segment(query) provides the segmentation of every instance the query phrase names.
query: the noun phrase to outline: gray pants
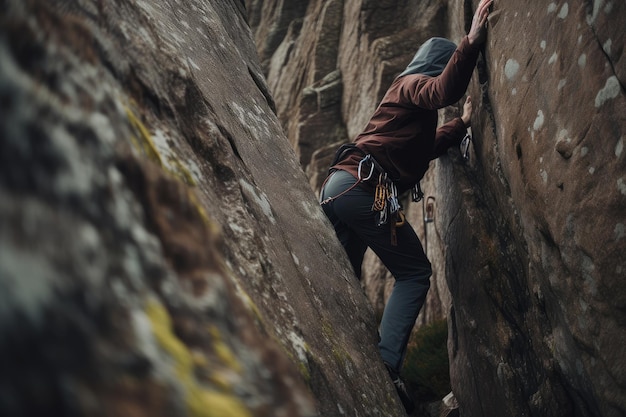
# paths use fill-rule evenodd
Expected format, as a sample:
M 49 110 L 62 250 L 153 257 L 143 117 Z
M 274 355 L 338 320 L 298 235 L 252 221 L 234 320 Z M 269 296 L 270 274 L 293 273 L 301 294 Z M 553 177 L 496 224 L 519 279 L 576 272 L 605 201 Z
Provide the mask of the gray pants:
M 393 291 L 385 307 L 380 326 L 380 338 L 379 347 L 383 361 L 399 372 L 403 362 L 410 334 L 420 310 L 424 302 L 430 285 L 431 267 L 416 233 L 408 222 L 396 229 L 397 237 L 397 246 L 391 245 L 391 230 L 389 224 L 376 226 L 376 213 L 371 210 L 374 198 L 374 193 L 359 185 L 322 207 L 334 227 L 337 235 L 347 254 L 358 278 L 361 278 L 361 266 L 366 249 L 370 247 L 395 278 Z M 321 200 L 338 195 L 356 182 L 356 178 L 344 171 L 335 171 L 327 181 L 322 191 Z

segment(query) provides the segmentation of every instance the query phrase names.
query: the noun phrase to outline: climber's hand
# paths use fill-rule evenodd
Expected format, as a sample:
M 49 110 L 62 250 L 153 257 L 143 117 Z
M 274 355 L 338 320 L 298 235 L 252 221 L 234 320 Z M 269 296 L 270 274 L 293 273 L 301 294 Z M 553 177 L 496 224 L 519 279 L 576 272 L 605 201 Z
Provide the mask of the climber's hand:
M 489 9 L 493 2 L 493 0 L 481 0 L 475 13 L 473 17 L 472 24 L 470 30 L 468 34 L 469 43 L 473 45 L 476 44 L 481 44 L 485 41 L 487 32 L 487 19 L 489 15 Z
M 473 109 L 471 98 L 471 96 L 468 96 L 463 106 L 463 112 L 461 118 L 466 128 L 470 126 L 471 124 L 471 117 Z

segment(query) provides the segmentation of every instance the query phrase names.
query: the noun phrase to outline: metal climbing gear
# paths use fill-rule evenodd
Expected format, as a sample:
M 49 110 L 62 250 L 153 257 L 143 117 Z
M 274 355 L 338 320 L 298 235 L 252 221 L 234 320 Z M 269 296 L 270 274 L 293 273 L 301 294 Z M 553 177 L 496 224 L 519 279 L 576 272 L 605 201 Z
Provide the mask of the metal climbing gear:
M 321 206 L 327 204 L 345 194 L 353 189 L 361 183 L 370 180 L 374 174 L 377 170 L 381 172 L 383 171 L 378 164 L 369 153 L 359 162 L 357 174 L 358 177 L 356 182 L 350 187 L 339 194 L 335 196 L 328 197 L 320 202 Z M 363 177 L 363 174 L 367 168 L 363 169 L 366 164 L 370 163 L 369 164 L 369 172 L 366 177 Z M 352 150 L 359 150 L 354 146 L 350 147 L 346 147 L 343 152 L 346 152 Z M 326 178 L 322 186 L 322 190 L 329 179 L 332 173 Z
M 372 155 L 368 154 L 359 162 L 358 169 L 358 179 L 362 181 L 368 181 L 372 176 L 374 172 L 375 168 L 375 163 L 374 165 Z M 369 161 L 370 165 L 370 171 L 367 177 L 363 178 L 362 173 L 362 168 L 364 164 L 368 163 Z
M 372 207 L 372 211 L 380 212 L 385 210 L 387 202 L 389 191 L 387 185 L 387 181 L 386 174 L 380 174 L 379 177 L 378 182 L 375 187 L 374 200 Z
M 460 144 L 460 148 L 464 161 L 469 161 L 470 156 L 469 151 L 471 140 L 472 140 L 471 133 L 468 131 L 462 140 Z
M 421 182 L 418 182 L 412 187 L 411 191 L 412 199 L 413 202 L 418 202 L 422 200 L 424 196 L 424 194 L 421 188 L 420 183 Z
M 374 199 L 372 205 L 371 210 L 376 213 L 376 225 L 381 226 L 389 223 L 392 245 L 397 245 L 397 239 L 396 228 L 402 226 L 407 222 L 398 198 L 398 190 L 396 184 L 390 179 L 388 175 L 382 167 L 374 158 L 371 154 L 367 154 L 360 149 L 354 144 L 345 144 L 340 147 L 336 154 L 327 178 L 322 186 L 323 188 L 334 172 L 332 167 L 345 158 L 349 153 L 356 152 L 361 153 L 363 156 L 358 165 L 356 182 L 345 190 L 337 195 L 328 197 L 319 203 L 323 205 L 328 204 L 338 198 L 350 191 L 360 184 L 370 181 L 370 184 L 376 181 L 374 188 Z M 424 195 L 418 182 L 413 188 L 412 193 L 413 201 L 420 201 Z

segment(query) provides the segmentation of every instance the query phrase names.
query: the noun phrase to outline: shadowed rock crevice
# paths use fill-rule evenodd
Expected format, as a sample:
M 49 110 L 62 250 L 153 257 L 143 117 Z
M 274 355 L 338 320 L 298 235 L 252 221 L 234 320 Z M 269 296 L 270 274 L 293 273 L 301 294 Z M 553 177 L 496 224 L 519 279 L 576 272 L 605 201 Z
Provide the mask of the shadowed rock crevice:
M 257 74 L 252 68 L 248 67 L 248 70 L 254 82 L 261 92 L 267 101 L 267 103 L 274 113 L 276 113 L 276 105 L 272 96 L 264 80 L 261 75 Z

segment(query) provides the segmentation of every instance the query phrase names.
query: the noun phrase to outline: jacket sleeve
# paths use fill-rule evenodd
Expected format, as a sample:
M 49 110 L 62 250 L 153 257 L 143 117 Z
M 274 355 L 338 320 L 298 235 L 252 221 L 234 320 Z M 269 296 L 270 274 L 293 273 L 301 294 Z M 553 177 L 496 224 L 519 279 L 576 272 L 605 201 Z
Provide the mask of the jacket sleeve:
M 442 108 L 455 103 L 463 96 L 467 88 L 477 61 L 479 49 L 469 44 L 468 36 L 465 36 L 453 54 L 442 73 L 437 78 L 418 74 L 405 75 L 402 79 L 401 95 L 405 101 L 409 102 L 418 107 L 431 110 Z
M 457 117 L 444 124 L 437 129 L 435 138 L 435 142 L 431 159 L 437 158 L 446 153 L 448 149 L 454 146 L 459 146 L 467 131 L 467 129 L 460 117 Z

